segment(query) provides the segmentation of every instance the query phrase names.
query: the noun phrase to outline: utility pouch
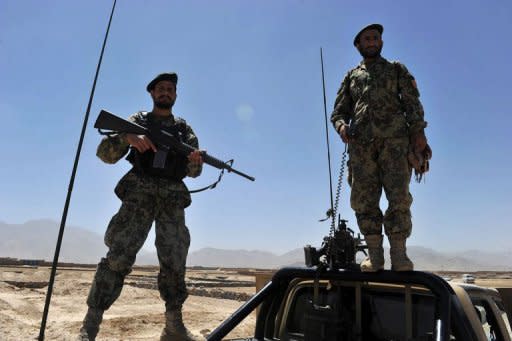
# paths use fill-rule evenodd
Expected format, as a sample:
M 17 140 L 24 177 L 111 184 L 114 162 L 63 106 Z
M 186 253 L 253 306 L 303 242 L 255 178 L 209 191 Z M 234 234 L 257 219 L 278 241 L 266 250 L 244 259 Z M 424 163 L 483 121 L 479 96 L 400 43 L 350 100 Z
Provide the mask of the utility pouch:
M 167 149 L 158 148 L 153 158 L 153 162 L 152 167 L 155 168 L 160 169 L 164 169 L 166 164 L 166 160 L 168 155 L 169 150 Z

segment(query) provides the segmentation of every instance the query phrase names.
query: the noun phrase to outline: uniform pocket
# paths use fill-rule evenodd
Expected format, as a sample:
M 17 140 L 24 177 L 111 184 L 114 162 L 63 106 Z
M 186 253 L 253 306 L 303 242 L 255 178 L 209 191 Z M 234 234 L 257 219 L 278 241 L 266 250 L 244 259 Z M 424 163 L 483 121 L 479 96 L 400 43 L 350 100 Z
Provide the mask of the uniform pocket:
M 114 191 L 117 197 L 121 200 L 123 200 L 127 195 L 131 189 L 135 188 L 137 180 L 137 176 L 133 173 L 130 171 L 122 177 L 115 187 Z

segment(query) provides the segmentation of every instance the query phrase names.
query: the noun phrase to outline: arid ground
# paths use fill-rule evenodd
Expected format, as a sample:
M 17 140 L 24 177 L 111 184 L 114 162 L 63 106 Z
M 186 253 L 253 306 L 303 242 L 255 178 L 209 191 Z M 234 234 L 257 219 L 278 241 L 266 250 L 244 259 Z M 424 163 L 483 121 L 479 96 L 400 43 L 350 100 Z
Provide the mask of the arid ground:
M 187 283 L 190 295 L 184 306 L 184 319 L 187 326 L 196 334 L 205 336 L 229 316 L 248 298 L 255 292 L 255 279 L 253 270 L 205 269 L 187 269 Z M 103 323 L 97 340 L 158 340 L 164 321 L 163 317 L 164 305 L 156 288 L 157 268 L 141 268 L 131 273 L 127 278 L 121 296 L 105 314 Z M 1 266 L 0 271 L 0 341 L 34 340 L 38 337 L 50 271 L 47 267 L 13 267 Z M 45 335 L 45 340 L 75 340 L 87 307 L 85 302 L 94 272 L 93 268 L 61 268 L 57 272 Z M 500 274 L 488 273 L 476 273 L 476 284 L 484 286 L 505 286 L 512 287 L 512 274 Z M 249 337 L 253 331 L 256 316 L 250 316 L 227 337 Z M 442 274 L 457 280 L 459 273 Z
M 188 270 L 187 277 L 189 296 L 185 304 L 183 314 L 186 325 L 198 336 L 207 334 L 234 312 L 241 304 L 255 292 L 254 276 L 249 273 L 241 274 L 235 270 L 210 270 Z M 158 340 L 164 323 L 163 313 L 165 309 L 156 286 L 157 269 L 137 270 L 127 277 L 121 296 L 106 313 L 97 340 Z M 38 338 L 50 271 L 47 267 L 0 267 L 0 340 L 7 341 L 33 340 Z M 57 271 L 44 340 L 75 340 L 87 307 L 85 302 L 95 269 L 59 269 Z M 251 316 L 230 335 L 230 337 L 250 335 L 254 327 L 255 317 Z

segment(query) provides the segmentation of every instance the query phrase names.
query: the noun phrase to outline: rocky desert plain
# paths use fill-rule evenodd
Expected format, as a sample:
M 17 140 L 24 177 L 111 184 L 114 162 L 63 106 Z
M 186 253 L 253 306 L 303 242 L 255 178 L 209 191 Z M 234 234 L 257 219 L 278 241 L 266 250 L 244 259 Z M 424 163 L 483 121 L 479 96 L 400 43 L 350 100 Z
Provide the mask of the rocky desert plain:
M 223 321 L 255 293 L 255 275 L 249 270 L 211 269 L 188 269 L 186 274 L 189 296 L 184 306 L 183 315 L 186 325 L 198 336 L 205 336 Z M 158 340 L 164 323 L 164 304 L 160 297 L 156 285 L 156 278 L 158 271 L 157 267 L 136 268 L 127 278 L 120 297 L 105 314 L 97 340 Z M 21 341 L 37 339 L 41 322 L 51 269 L 47 267 L 11 266 L 1 266 L 0 271 L 0 341 Z M 59 268 L 56 273 L 52 298 L 48 316 L 44 340 L 75 340 L 87 307 L 86 299 L 94 273 L 94 268 Z M 250 335 L 254 327 L 255 316 L 250 316 L 227 337 L 238 337 Z
M 196 335 L 204 337 L 242 305 L 256 290 L 255 275 L 262 271 L 249 269 L 195 268 L 187 268 L 187 282 L 189 296 L 184 306 L 183 314 L 185 323 Z M 121 296 L 106 313 L 97 340 L 158 340 L 164 323 L 164 304 L 156 287 L 157 267 L 137 267 L 126 279 Z M 0 340 L 5 341 L 34 340 L 38 338 L 50 273 L 50 268 L 46 266 L 0 266 Z M 87 307 L 86 299 L 94 272 L 94 267 L 59 267 L 56 274 L 52 298 L 45 333 L 45 340 L 75 340 Z M 475 272 L 476 284 L 491 287 L 512 287 L 512 272 Z M 255 315 L 253 313 L 225 338 L 250 337 L 255 324 Z M 437 273 L 455 280 L 460 280 L 462 273 L 455 272 Z

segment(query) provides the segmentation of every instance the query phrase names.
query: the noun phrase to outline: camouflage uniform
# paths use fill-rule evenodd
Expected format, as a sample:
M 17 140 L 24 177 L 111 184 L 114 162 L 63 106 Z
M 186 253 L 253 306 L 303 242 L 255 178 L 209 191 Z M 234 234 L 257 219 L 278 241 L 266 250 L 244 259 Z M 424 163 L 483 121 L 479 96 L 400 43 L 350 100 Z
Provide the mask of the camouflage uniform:
M 331 119 L 338 132 L 341 125 L 349 125 L 350 142 L 348 147 L 350 157 L 349 161 L 350 183 L 352 187 L 351 196 L 351 206 L 355 212 L 360 230 L 364 235 L 381 235 L 383 226 L 387 235 L 400 235 L 406 238 L 410 235 L 412 227 L 410 207 L 412 203 L 412 197 L 409 191 L 411 171 L 407 158 L 410 135 L 420 132 L 426 125 L 423 108 L 419 100 L 419 94 L 414 79 L 405 66 L 397 62 L 390 62 L 381 57 L 368 66 L 364 62 L 348 72 L 339 89 Z M 379 206 L 383 188 L 389 204 L 384 216 Z
M 191 199 L 186 186 L 182 181 L 139 174 L 131 169 L 117 184 L 115 192 L 122 202 L 120 210 L 112 218 L 106 231 L 104 240 L 109 249 L 108 253 L 99 263 L 87 301 L 88 307 L 107 310 L 120 295 L 125 276 L 131 272 L 137 253 L 144 243 L 154 220 L 156 231 L 156 245 L 160 267 L 158 278 L 158 286 L 161 297 L 165 300 L 167 309 L 180 309 L 187 296 L 185 281 L 185 266 L 190 240 L 189 230 L 185 225 L 184 208 L 190 205 Z M 129 146 L 122 135 L 102 139 L 96 155 L 106 163 L 115 163 L 128 152 Z M 190 126 L 186 125 L 185 143 L 198 148 L 198 141 Z M 161 126 L 171 126 L 176 121 L 172 115 L 160 121 Z M 202 168 L 188 166 L 188 175 L 194 177 L 200 174 Z M 141 112 L 131 116 L 129 120 L 141 124 Z

